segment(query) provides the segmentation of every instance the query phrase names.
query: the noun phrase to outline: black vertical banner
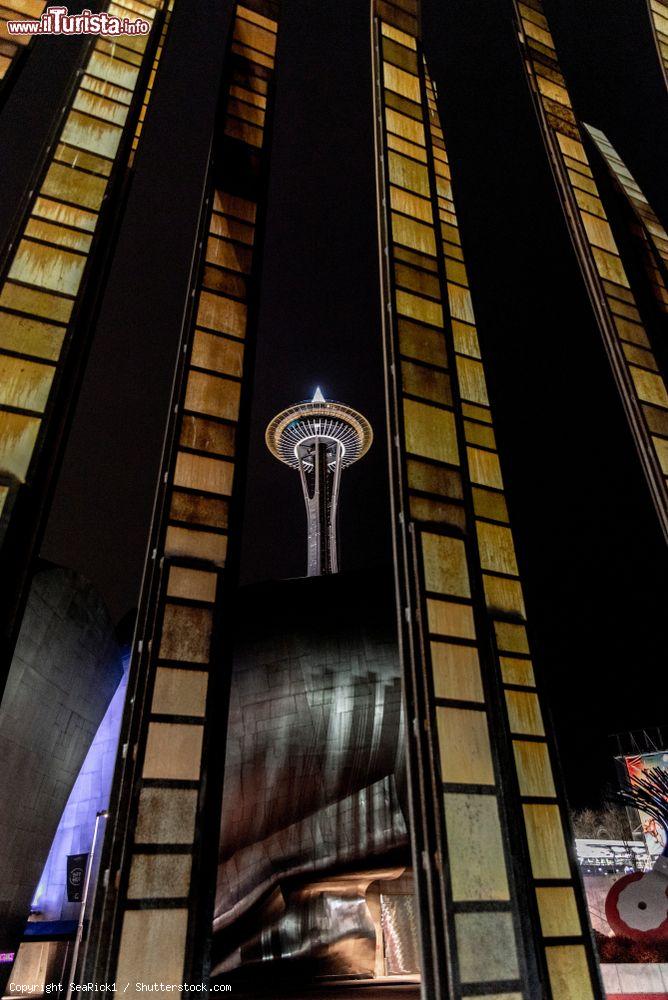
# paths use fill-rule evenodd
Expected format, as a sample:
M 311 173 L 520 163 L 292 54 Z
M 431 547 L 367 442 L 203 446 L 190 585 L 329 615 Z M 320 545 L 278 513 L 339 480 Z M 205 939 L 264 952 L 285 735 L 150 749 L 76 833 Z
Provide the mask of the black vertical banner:
M 67 896 L 68 902 L 81 902 L 83 893 L 88 853 L 67 856 Z

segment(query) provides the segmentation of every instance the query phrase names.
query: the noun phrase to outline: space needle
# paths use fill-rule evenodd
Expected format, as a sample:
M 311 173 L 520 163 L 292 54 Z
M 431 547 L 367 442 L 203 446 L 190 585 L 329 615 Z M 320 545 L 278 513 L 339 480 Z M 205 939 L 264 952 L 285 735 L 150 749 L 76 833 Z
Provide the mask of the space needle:
M 299 471 L 307 513 L 308 549 L 308 577 L 338 573 L 337 510 L 342 470 L 358 460 L 368 451 L 373 439 L 373 432 L 367 419 L 354 409 L 334 401 L 326 400 L 318 387 L 312 400 L 303 402 L 283 410 L 268 425 L 265 437 L 268 448 L 278 460 Z

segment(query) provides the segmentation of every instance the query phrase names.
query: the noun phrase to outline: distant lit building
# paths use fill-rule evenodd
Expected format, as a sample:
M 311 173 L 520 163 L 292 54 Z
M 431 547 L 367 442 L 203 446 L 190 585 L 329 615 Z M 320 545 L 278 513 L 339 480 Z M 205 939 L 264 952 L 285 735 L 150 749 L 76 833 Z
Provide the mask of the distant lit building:
M 292 406 L 278 414 L 269 424 L 266 434 L 267 447 L 279 460 L 299 471 L 307 514 L 308 576 L 339 572 L 339 561 L 337 531 L 339 494 L 342 471 L 363 456 L 371 445 L 373 435 L 368 421 L 355 410 L 324 398 L 319 388 L 311 401 Z

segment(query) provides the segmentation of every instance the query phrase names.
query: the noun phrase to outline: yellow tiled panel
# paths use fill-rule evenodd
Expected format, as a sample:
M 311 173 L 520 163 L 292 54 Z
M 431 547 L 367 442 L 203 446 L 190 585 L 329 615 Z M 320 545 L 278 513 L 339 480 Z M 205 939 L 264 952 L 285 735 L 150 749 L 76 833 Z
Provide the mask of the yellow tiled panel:
M 584 945 L 569 945 L 567 946 L 550 946 L 546 949 L 546 953 L 552 996 L 557 1000 L 593 1000 L 594 995 Z
M 429 200 L 417 196 L 401 188 L 391 185 L 390 190 L 391 207 L 395 210 L 414 217 L 430 224 L 433 222 L 433 217 L 431 204 Z
M 479 404 L 488 406 L 489 402 L 483 368 L 481 362 L 458 356 L 456 364 L 460 390 L 462 398 Z
M 535 686 L 535 679 L 532 664 L 530 660 L 512 658 L 501 656 L 500 660 L 503 683 L 509 684 L 522 685 L 530 687 Z
M 463 531 L 466 526 L 466 515 L 463 507 L 459 504 L 451 503 L 445 500 L 428 498 L 411 495 L 409 499 L 409 505 L 410 517 L 416 521 L 429 522 L 440 525 L 450 525 L 458 528 Z
M 33 314 L 44 318 L 63 323 L 67 322 L 71 314 L 73 306 L 73 300 L 57 296 L 52 293 L 18 285 L 7 279 L 0 292 L 0 307 Z
M 432 641 L 430 645 L 434 691 L 436 697 L 479 703 L 484 702 L 484 696 L 477 648 L 470 646 L 456 645 L 443 642 Z
M 588 161 L 586 157 L 582 143 L 558 132 L 556 136 L 559 145 L 563 153 L 579 163 L 588 167 Z
M 406 450 L 411 453 L 447 463 L 457 464 L 459 460 L 454 417 L 452 412 L 412 400 L 405 399 L 403 404 L 405 426 Z
M 99 210 L 107 185 L 106 179 L 79 171 L 59 163 L 55 162 L 49 167 L 40 192 L 44 196 L 56 198 L 88 209 Z
M 530 804 L 524 803 L 523 809 L 533 875 L 535 879 L 570 879 L 570 868 L 564 840 L 563 830 L 558 806 L 546 804 Z
M 527 19 L 523 19 L 523 27 L 526 34 L 537 41 L 549 48 L 553 48 L 553 44 L 551 34 L 546 30 L 540 27 Z
M 103 52 L 96 48 L 92 53 L 86 68 L 89 74 L 129 90 L 133 90 L 138 76 L 137 68 L 119 60 L 111 58 Z
M 495 611 L 525 615 L 525 608 L 522 590 L 519 580 L 491 576 L 484 573 L 483 582 L 487 607 L 491 610 Z
M 426 533 L 421 534 L 426 589 L 440 593 L 460 597 L 470 597 L 470 588 L 464 543 L 458 539 L 445 535 Z
M 77 111 L 70 111 L 62 133 L 62 140 L 90 151 L 113 159 L 116 155 L 123 130 L 114 125 L 110 125 Z
M 594 245 L 615 254 L 618 252 L 610 227 L 606 221 L 585 211 L 580 212 L 589 240 Z
M 447 366 L 447 359 L 444 336 L 442 330 L 433 330 L 418 324 L 399 319 L 399 332 L 400 354 L 436 365 Z
M 127 105 L 131 103 L 132 94 L 126 88 L 115 85 L 107 81 L 104 81 L 85 73 L 82 78 L 81 87 L 86 90 L 102 96 L 119 103 Z
M 426 197 L 430 197 L 429 175 L 425 166 L 397 153 L 390 151 L 388 157 L 390 182 L 415 192 Z
M 381 20 L 381 28 L 382 34 L 389 38 L 406 47 L 415 50 L 416 48 L 416 41 L 413 37 Z
M 208 674 L 202 671 L 186 670 L 162 666 L 157 669 L 151 709 L 152 714 L 161 714 L 204 717 L 205 712 L 208 683 Z
M 569 108 L 571 107 L 570 99 L 566 89 L 550 80 L 538 75 L 537 78 L 538 86 L 541 93 L 548 98 Z
M 413 459 L 409 459 L 407 465 L 409 488 L 461 500 L 463 496 L 461 477 L 458 471 L 448 468 L 436 466 L 428 463 Z
M 473 492 L 474 512 L 479 517 L 484 517 L 504 522 L 508 522 L 508 513 L 503 494 L 493 491 L 474 487 Z
M 205 560 L 219 566 L 224 566 L 227 548 L 227 536 L 211 532 L 192 530 L 188 528 L 171 525 L 167 529 L 165 545 L 165 555 L 172 557 L 179 556 Z
M 247 247 L 237 245 L 226 240 L 210 237 L 207 242 L 206 261 L 245 274 L 249 273 L 251 260 L 250 251 Z
M 241 377 L 243 368 L 244 347 L 242 343 L 236 342 L 197 329 L 195 332 L 191 360 L 191 364 L 197 367 L 205 368 L 222 373 Z
M 231 194 L 225 191 L 215 190 L 213 197 L 213 211 L 237 217 L 251 224 L 255 222 L 257 211 L 257 206 L 254 201 Z M 264 102 L 263 107 L 267 105 L 264 98 L 259 98 Z M 250 95 L 250 91 L 246 92 Z
M 211 632 L 212 628 L 212 611 L 206 608 L 166 603 L 164 611 L 159 651 L 159 658 L 196 663 L 207 663 L 209 658 Z
M 487 719 L 485 712 L 465 709 L 436 706 L 436 717 L 442 780 L 447 783 L 485 785 L 491 785 L 495 783 Z
M 233 463 L 220 459 L 180 451 L 177 455 L 174 477 L 175 485 L 221 495 L 230 496 L 231 492 L 234 468 Z
M 192 858 L 190 854 L 147 854 L 137 853 L 132 856 L 127 898 L 134 899 L 186 898 L 189 892 Z
M 100 94 L 96 94 L 80 88 L 75 96 L 72 107 L 84 114 L 89 114 L 122 128 L 127 118 L 128 112 L 128 106 L 122 103 L 108 99 Z
M 632 377 L 639 397 L 643 400 L 655 405 L 668 408 L 668 393 L 664 382 L 660 375 L 649 372 L 634 366 L 629 366 Z
M 420 83 L 419 78 L 402 70 L 387 62 L 383 62 L 383 74 L 384 82 L 386 87 L 417 103 L 421 103 Z
M 247 316 L 247 308 L 245 304 L 222 295 L 217 295 L 203 290 L 200 294 L 197 318 L 198 325 L 204 326 L 222 333 L 229 333 L 242 339 L 245 335 Z
M 436 245 L 433 227 L 425 225 L 405 216 L 392 212 L 391 218 L 393 239 L 398 243 L 428 255 L 435 256 L 436 252 Z
M 271 31 L 276 32 L 277 30 L 277 22 L 274 20 L 264 16 L 255 11 L 250 9 L 245 6 L 240 4 L 238 7 L 238 14 L 246 20 L 258 25 Z
M 214 213 L 211 218 L 209 224 L 210 234 L 222 238 L 234 240 L 242 243 L 250 247 L 254 243 L 255 231 L 254 226 L 231 215 L 227 215 Z
M 513 748 L 521 795 L 527 797 L 555 797 L 556 795 L 547 745 L 541 742 L 513 740 Z
M 191 369 L 188 379 L 185 402 L 185 409 L 231 420 L 236 420 L 238 416 L 240 393 L 240 383 L 228 380 Z
M 217 577 L 215 573 L 179 566 L 172 565 L 169 570 L 167 590 L 167 595 L 211 603 L 215 601 L 217 582 Z
M 414 158 L 423 163 L 427 163 L 427 152 L 423 147 L 413 144 L 401 138 L 393 133 L 386 133 L 388 150 L 394 150 L 400 153 Z
M 489 449 L 496 450 L 496 441 L 493 429 L 491 426 L 478 423 L 474 423 L 467 420 L 465 423 L 465 436 L 467 444 L 476 445 Z
M 41 422 L 39 418 L 0 410 L 0 473 L 14 477 L 20 482 L 25 482 Z
M 90 233 L 94 231 L 97 221 L 97 214 L 83 209 L 64 204 L 42 197 L 38 197 L 32 211 L 32 217 L 48 219 L 56 223 L 74 227 Z
M 455 914 L 455 926 L 461 979 L 463 983 L 492 983 L 498 981 L 517 980 L 520 975 L 512 913 L 506 912 L 473 912 Z
M 610 253 L 595 246 L 592 246 L 592 251 L 598 272 L 602 278 L 615 282 L 624 287 L 630 287 L 629 282 L 623 267 L 621 260 L 617 254 Z
M 450 602 L 433 599 L 427 599 L 428 630 L 435 634 L 457 638 L 475 639 L 475 631 L 472 608 L 466 604 L 457 604 Z
M 454 319 L 462 321 L 472 325 L 475 324 L 475 316 L 470 293 L 468 289 L 448 281 L 447 286 L 451 315 Z
M 229 116 L 226 121 L 225 128 L 225 134 L 230 136 L 259 149 L 262 145 L 263 139 L 263 132 L 261 128 L 247 122 L 238 120 L 233 117 Z
M 253 24 L 237 15 L 234 26 L 234 36 L 239 42 L 264 53 L 271 56 L 275 55 L 276 45 L 276 36 L 275 32 L 266 29 L 256 24 Z
M 192 414 L 184 414 L 181 423 L 181 430 L 179 442 L 182 447 L 207 452 L 212 455 L 233 457 L 235 450 L 235 426 L 223 424 Z
M 503 651 L 513 653 L 529 653 L 529 648 L 526 630 L 524 626 L 495 620 L 494 625 L 498 649 Z
M 43 412 L 47 402 L 55 372 L 55 367 L 28 360 L 0 354 L 0 403 L 7 406 Z
M 510 728 L 513 733 L 532 735 L 544 735 L 544 729 L 541 711 L 537 695 L 530 692 L 506 690 L 505 695 Z
M 441 306 L 438 302 L 397 289 L 396 297 L 397 310 L 399 314 L 441 328 L 443 324 L 443 314 Z
M 234 41 L 232 48 L 232 52 L 249 61 L 271 69 L 274 67 L 274 57 L 260 52 L 247 46 L 240 42 Z
M 503 482 L 498 458 L 496 454 L 467 446 L 467 452 L 470 474 L 472 482 L 480 485 L 498 489 L 503 489 Z
M 126 910 L 123 916 L 123 923 L 115 978 L 119 982 L 131 984 L 130 994 L 141 995 L 141 984 L 154 982 L 177 986 L 184 981 L 185 954 L 188 919 L 188 909 L 149 909 Z
M 198 780 L 200 775 L 203 732 L 203 725 L 167 723 L 151 721 L 149 725 L 142 776 L 149 779 Z
M 65 328 L 52 325 L 29 317 L 0 312 L 0 347 L 12 351 L 26 354 L 54 361 L 58 360 L 65 333 Z
M 518 570 L 515 554 L 512 534 L 510 528 L 500 525 L 477 521 L 476 528 L 479 545 L 481 564 L 483 569 L 507 574 L 518 575 Z
M 388 108 L 386 111 L 386 121 L 388 130 L 399 135 L 403 138 L 419 145 L 425 145 L 425 133 L 422 124 L 414 119 Z
M 446 793 L 444 797 L 448 858 L 453 898 L 454 902 L 495 901 L 505 901 L 510 898 L 497 800 L 495 795 Z M 472 839 L 470 835 L 472 830 L 478 831 L 478 835 Z
M 23 239 L 19 244 L 8 276 L 15 280 L 65 294 L 76 295 L 86 261 L 86 257 L 32 241 Z
M 38 218 L 31 218 L 27 222 L 25 229 L 25 236 L 59 245 L 86 253 L 90 250 L 91 243 L 91 236 L 59 225 L 55 225 Z
M 480 351 L 477 334 L 475 327 L 467 323 L 462 322 L 458 320 L 452 320 L 452 325 L 455 350 L 459 353 L 471 356 L 475 358 L 480 358 Z
M 652 440 L 658 457 L 661 468 L 664 474 L 668 476 L 668 440 L 652 436 Z
M 536 893 L 539 910 L 542 933 L 544 937 L 571 937 L 579 936 L 582 932 L 574 891 L 571 887 L 537 887 Z
M 144 787 L 140 793 L 138 817 L 135 832 L 136 843 L 149 844 L 190 844 L 194 835 L 198 793 L 196 789 Z

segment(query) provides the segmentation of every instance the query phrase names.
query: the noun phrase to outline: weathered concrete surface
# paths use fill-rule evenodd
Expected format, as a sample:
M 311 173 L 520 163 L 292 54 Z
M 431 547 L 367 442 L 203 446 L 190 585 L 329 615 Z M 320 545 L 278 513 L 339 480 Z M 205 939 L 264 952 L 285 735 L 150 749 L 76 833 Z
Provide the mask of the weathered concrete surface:
M 33 893 L 45 863 L 62 812 L 92 740 L 122 674 L 121 651 L 106 607 L 87 581 L 71 570 L 45 564 L 36 572 L 0 711 L 0 748 L 2 804 L 0 811 L 0 951 L 14 951 L 23 931 Z

